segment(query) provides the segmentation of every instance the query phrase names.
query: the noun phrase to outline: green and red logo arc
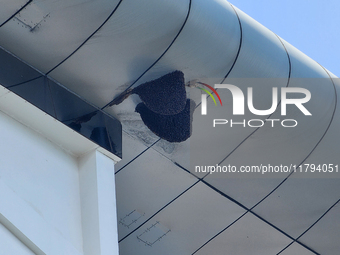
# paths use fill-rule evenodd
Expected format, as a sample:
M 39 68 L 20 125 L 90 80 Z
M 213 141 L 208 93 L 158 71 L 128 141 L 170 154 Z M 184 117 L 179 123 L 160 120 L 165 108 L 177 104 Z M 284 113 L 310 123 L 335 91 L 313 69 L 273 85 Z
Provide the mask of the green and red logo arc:
M 221 105 L 222 106 L 223 106 L 222 103 L 221 99 L 219 95 L 215 89 L 211 86 L 207 84 L 200 82 L 196 82 L 210 89 L 218 98 Z M 207 89 L 199 87 L 196 87 L 199 89 L 207 93 L 213 100 L 216 106 L 217 106 L 217 103 L 212 93 L 207 90 Z

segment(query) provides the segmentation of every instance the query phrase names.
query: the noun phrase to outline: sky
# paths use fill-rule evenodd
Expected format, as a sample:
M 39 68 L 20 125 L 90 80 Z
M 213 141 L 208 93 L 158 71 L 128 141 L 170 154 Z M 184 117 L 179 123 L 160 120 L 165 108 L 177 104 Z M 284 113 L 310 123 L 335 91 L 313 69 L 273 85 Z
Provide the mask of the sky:
M 274 0 L 228 0 L 228 1 L 271 30 L 294 46 L 319 63 L 336 75 L 340 77 L 340 20 L 340 0 L 286 0 L 282 1 Z

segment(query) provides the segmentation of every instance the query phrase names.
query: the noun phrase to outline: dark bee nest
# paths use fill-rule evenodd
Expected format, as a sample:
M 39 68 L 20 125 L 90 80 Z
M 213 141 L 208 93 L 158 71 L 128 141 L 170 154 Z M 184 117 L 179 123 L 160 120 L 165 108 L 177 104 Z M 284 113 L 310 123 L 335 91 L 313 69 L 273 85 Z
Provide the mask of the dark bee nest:
M 177 70 L 167 74 L 157 79 L 144 83 L 136 88 L 127 90 L 111 102 L 110 106 L 119 104 L 132 94 L 138 94 L 142 102 L 137 105 L 135 111 L 139 113 L 145 125 L 154 133 L 161 138 L 171 142 L 182 142 L 188 139 L 191 135 L 192 114 L 195 108 L 195 102 L 186 98 L 185 81 L 183 72 Z
M 143 103 L 141 103 L 136 106 L 136 110 L 140 115 L 145 125 L 154 133 L 161 138 L 166 140 L 170 142 L 182 142 L 186 140 L 191 136 L 192 130 L 193 111 L 194 111 L 196 105 L 194 101 L 187 99 L 184 109 L 180 112 L 176 114 L 172 115 L 163 115 L 156 113 L 152 111 Z
M 143 84 L 139 86 L 132 90 L 131 94 L 138 94 L 142 101 L 143 101 L 147 108 L 156 113 L 163 115 L 172 115 L 177 114 L 184 110 L 186 103 L 186 95 L 184 75 L 181 71 L 175 71 L 165 75 L 157 79 Z

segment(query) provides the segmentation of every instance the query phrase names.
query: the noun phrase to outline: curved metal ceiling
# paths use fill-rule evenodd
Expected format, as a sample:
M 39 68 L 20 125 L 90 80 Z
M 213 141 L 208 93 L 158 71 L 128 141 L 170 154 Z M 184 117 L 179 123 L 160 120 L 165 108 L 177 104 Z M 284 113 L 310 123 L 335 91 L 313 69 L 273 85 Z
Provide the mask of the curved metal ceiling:
M 192 165 L 263 165 L 339 164 L 340 140 L 338 133 L 340 122 L 337 97 L 340 83 L 336 77 L 282 39 L 224 0 L 208 0 L 92 1 L 71 0 L 53 1 L 34 0 L 25 6 L 26 1 L 0 1 L 7 7 L 1 10 L 4 24 L 0 28 L 0 45 L 43 73 L 48 75 L 85 99 L 118 118 L 123 123 L 123 160 L 116 165 L 116 175 L 120 249 L 122 254 L 338 254 L 340 247 L 337 240 L 340 233 L 339 208 L 340 188 L 338 176 L 310 178 L 298 173 L 287 174 L 269 178 L 250 177 L 244 178 L 229 178 L 192 172 Z M 287 118 L 300 120 L 296 128 L 272 127 L 227 129 L 221 126 L 208 134 L 212 119 L 223 116 L 227 119 L 234 117 L 223 108 L 214 107 L 213 101 L 208 99 L 209 115 L 203 118 L 198 107 L 194 112 L 192 137 L 183 143 L 170 143 L 157 137 L 145 126 L 135 108 L 140 99 L 135 94 L 120 104 L 105 108 L 111 101 L 129 88 L 160 77 L 175 70 L 182 70 L 187 81 L 196 80 L 210 84 L 227 83 L 237 85 L 244 93 L 251 82 L 255 89 L 254 100 L 262 110 L 271 104 L 270 92 L 273 87 L 300 87 L 309 89 L 314 99 L 306 105 L 313 114 L 313 118 L 304 118 L 299 111 L 289 110 Z M 218 90 L 227 108 L 232 108 L 232 99 L 229 92 Z M 187 93 L 199 106 L 201 91 L 188 88 Z M 277 120 L 281 117 L 279 108 L 270 117 Z M 244 119 L 256 118 L 251 112 L 246 112 Z M 256 117 L 263 120 L 269 116 Z

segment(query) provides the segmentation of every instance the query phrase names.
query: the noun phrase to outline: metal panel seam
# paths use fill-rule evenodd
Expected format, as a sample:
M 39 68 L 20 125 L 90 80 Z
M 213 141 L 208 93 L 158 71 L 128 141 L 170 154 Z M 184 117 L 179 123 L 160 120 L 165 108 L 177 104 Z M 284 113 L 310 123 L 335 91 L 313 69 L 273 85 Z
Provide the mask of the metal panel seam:
M 186 24 L 188 19 L 190 15 L 191 10 L 192 0 L 189 0 L 189 3 L 188 12 L 183 24 L 182 25 L 176 36 L 174 38 L 170 44 L 166 49 L 155 62 L 140 75 L 134 82 L 125 89 L 122 93 L 117 96 L 112 100 L 101 108 L 102 110 L 113 105 L 111 104 L 114 103 L 115 99 L 118 98 L 119 98 L 119 96 L 125 93 L 136 83 L 154 66 L 155 66 L 160 59 L 164 56 L 174 43 L 177 39 L 181 33 Z
M 0 28 L 8 22 L 13 18 L 27 6 L 34 0 L 29 0 L 27 3 L 18 10 L 5 21 L 0 25 Z
M 47 75 L 57 68 L 66 61 L 73 55 L 89 40 L 104 26 L 113 15 L 116 11 L 120 5 L 123 0 L 120 0 L 116 7 L 114 9 L 111 13 L 106 19 L 91 35 L 82 43 L 68 56 L 58 64 L 46 73 L 46 75 Z

